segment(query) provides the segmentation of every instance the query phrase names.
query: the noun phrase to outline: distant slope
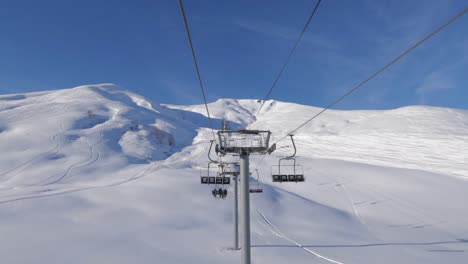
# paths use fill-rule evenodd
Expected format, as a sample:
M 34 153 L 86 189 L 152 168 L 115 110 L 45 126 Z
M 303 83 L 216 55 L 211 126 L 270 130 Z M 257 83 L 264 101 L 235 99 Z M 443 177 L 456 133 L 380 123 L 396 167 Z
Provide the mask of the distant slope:
M 336 110 L 328 110 L 296 133 L 296 141 L 300 150 L 298 155 L 309 157 L 316 157 L 354 161 L 372 164 L 424 170 L 442 173 L 468 179 L 468 154 L 463 150 L 468 149 L 468 111 L 464 110 L 425 106 L 410 106 L 391 110 L 342 111 Z M 243 127 L 258 129 L 270 129 L 273 133 L 273 139 L 277 139 L 287 134 L 321 110 L 320 108 L 270 100 L 258 116 L 254 116 L 260 104 L 255 100 L 221 99 L 208 105 L 214 118 L 226 118 L 239 124 Z M 194 106 L 167 106 L 172 108 L 188 110 L 206 115 L 203 104 Z M 286 139 L 280 143 L 287 146 L 291 143 Z
M 180 118 L 177 113 L 150 102 L 142 97 L 111 84 L 78 86 L 77 88 L 45 92 L 0 96 L 0 145 L 3 153 L 9 153 L 0 157 L 0 186 L 15 182 L 25 184 L 39 182 L 63 182 L 71 178 L 78 171 L 92 168 L 96 171 L 108 166 L 122 168 L 132 164 L 146 163 L 155 160 L 162 160 L 192 143 L 198 128 L 191 123 Z M 63 165 L 70 170 L 58 176 L 47 172 L 49 167 Z M 38 170 L 43 172 L 37 176 Z
M 92 166 L 99 159 L 102 164 L 124 167 L 128 164 L 144 163 L 155 160 L 163 160 L 193 143 L 197 135 L 209 127 L 204 105 L 180 106 L 155 104 L 142 97 L 111 84 L 99 84 L 54 91 L 0 96 L 0 147 L 10 154 L 0 158 L 0 180 L 5 184 L 20 174 L 25 175 L 30 162 L 36 163 L 40 160 L 48 160 L 52 163 L 68 164 L 75 172 L 78 168 Z M 447 174 L 468 179 L 467 155 L 464 150 L 468 148 L 468 111 L 424 106 L 410 106 L 392 110 L 368 111 L 347 111 L 329 110 L 296 133 L 296 139 L 300 156 L 336 159 L 372 164 L 423 170 Z M 256 113 L 261 103 L 256 100 L 221 99 L 209 104 L 215 129 L 220 127 L 222 118 L 228 120 L 232 129 L 247 128 L 272 130 L 273 141 L 283 136 L 321 110 L 320 108 L 270 100 L 256 117 Z M 287 139 L 280 142 L 276 155 L 286 154 L 291 143 Z M 44 175 L 35 181 L 50 178 L 61 179 L 59 176 Z

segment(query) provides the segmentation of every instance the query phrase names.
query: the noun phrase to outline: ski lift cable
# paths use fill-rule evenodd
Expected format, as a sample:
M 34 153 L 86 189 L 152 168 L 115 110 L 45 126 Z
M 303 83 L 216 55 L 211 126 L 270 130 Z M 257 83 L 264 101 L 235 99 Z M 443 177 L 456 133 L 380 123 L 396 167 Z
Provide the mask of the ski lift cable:
M 185 29 L 188 39 L 194 64 L 196 71 L 200 89 L 202 94 L 207 114 L 209 121 L 209 123 L 213 137 L 214 140 L 216 140 L 215 132 L 214 131 L 212 119 L 210 114 L 206 97 L 206 93 L 203 84 L 200 72 L 198 63 L 193 44 L 189 27 L 183 3 L 183 0 L 179 0 L 179 4 L 184 23 Z
M 336 100 L 328 105 L 326 107 L 296 128 L 284 136 L 277 140 L 274 144 L 276 144 L 286 138 L 291 134 L 293 134 L 326 111 L 337 104 L 342 100 L 360 88 L 365 84 L 388 68 L 389 67 L 401 59 L 419 46 L 441 31 L 458 19 L 465 14 L 468 10 L 468 8 L 464 8 L 463 10 L 451 18 L 445 23 L 433 31 L 415 44 L 403 52 L 394 59 L 389 62 L 382 67 L 371 75 L 366 79 L 354 87 Z M 266 156 L 263 156 L 259 163 L 255 166 L 256 170 L 263 162 Z
M 273 144 L 275 144 L 281 141 L 286 138 L 291 134 L 293 134 L 310 122 L 319 116 L 324 112 L 337 104 L 342 100 L 350 95 L 360 88 L 365 84 L 377 76 L 388 68 L 392 65 L 400 60 L 415 49 L 435 35 L 444 29 L 466 13 L 468 10 L 468 8 L 464 8 L 463 10 L 451 18 L 422 39 L 410 47 L 372 74 L 366 79 L 351 89 L 336 100 L 328 105 L 319 112 L 306 121 L 296 128 L 282 137 Z
M 290 52 L 275 79 L 273 83 L 268 92 L 264 98 L 260 107 L 257 111 L 256 115 L 258 115 L 260 112 L 265 103 L 268 99 L 277 83 L 290 60 L 299 43 L 307 29 L 319 6 L 322 0 L 318 0 L 312 12 L 302 30 L 299 36 Z
M 263 162 L 267 155 L 262 155 L 262 158 L 258 164 L 256 165 L 254 170 L 257 170 L 258 168 Z

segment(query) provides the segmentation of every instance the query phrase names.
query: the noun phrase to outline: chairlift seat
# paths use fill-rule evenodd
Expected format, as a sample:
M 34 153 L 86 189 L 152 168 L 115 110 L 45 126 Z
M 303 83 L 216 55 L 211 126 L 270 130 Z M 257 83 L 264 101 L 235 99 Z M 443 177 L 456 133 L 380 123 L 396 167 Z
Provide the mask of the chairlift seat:
M 230 183 L 230 177 L 223 177 L 223 184 L 225 184 L 229 185 Z
M 208 177 L 201 177 L 201 184 L 208 184 Z
M 223 177 L 216 177 L 216 184 L 223 184 Z
M 263 191 L 263 189 L 259 188 L 257 189 L 250 189 L 249 192 L 252 193 L 262 193 Z
M 215 184 L 216 182 L 216 178 L 214 177 L 209 177 L 209 184 Z
M 282 175 L 277 174 L 273 174 L 272 177 L 273 182 L 304 182 L 305 180 L 304 175 L 302 174 L 292 174 L 286 175 L 280 174 Z
M 299 182 L 304 182 L 305 180 L 304 175 L 298 174 L 300 175 L 295 175 L 296 177 L 296 181 Z

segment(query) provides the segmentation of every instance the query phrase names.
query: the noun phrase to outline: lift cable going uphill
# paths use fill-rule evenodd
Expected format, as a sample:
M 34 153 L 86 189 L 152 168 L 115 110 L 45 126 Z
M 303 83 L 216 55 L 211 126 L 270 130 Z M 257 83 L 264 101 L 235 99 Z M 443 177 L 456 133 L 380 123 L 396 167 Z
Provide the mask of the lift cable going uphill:
M 367 78 L 351 89 L 336 100 L 331 103 L 324 108 L 316 114 L 284 136 L 278 139 L 274 144 L 276 144 L 286 138 L 291 134 L 293 134 L 302 128 L 306 125 L 329 109 L 337 104 L 342 100 L 350 95 L 359 89 L 365 84 L 377 76 L 388 68 L 392 65 L 400 60 L 415 49 L 441 31 L 458 19 L 464 15 L 468 10 L 468 8 L 464 8 L 463 10 L 452 17 L 446 22 L 442 25 L 437 28 L 413 45 L 404 51 L 395 58 L 376 71 Z M 261 160 L 256 167 L 257 168 L 261 165 L 265 158 L 265 155 Z
M 259 114 L 266 101 L 268 99 L 277 83 L 290 60 L 299 43 L 307 29 L 319 6 L 322 0 L 318 0 L 312 12 L 302 30 L 299 36 L 289 54 L 286 60 L 282 66 L 273 83 L 263 100 L 261 105 L 257 111 L 256 114 L 257 115 Z
M 183 19 L 185 28 L 191 50 L 192 57 L 194 62 L 194 66 L 195 66 L 200 89 L 202 94 L 207 114 L 208 119 L 212 134 L 214 140 L 216 140 L 215 132 L 214 131 L 213 124 L 209 110 L 207 101 L 206 97 L 206 93 L 203 84 L 201 76 L 197 59 L 193 45 L 189 27 L 188 24 L 182 0 L 179 0 L 179 4 Z
M 465 14 L 468 10 L 468 8 L 464 8 L 463 10 L 450 19 L 445 23 L 436 29 L 419 41 L 404 51 L 395 58 L 376 71 L 363 81 L 351 89 L 336 100 L 328 105 L 319 112 L 306 121 L 296 128 L 275 142 L 275 144 L 286 138 L 291 134 L 293 134 L 310 122 L 319 116 L 324 112 L 337 104 L 342 100 L 353 93 L 360 88 L 365 84 L 377 76 L 388 68 L 395 63 L 414 50 L 422 44 L 438 33 L 444 29 L 453 22 Z

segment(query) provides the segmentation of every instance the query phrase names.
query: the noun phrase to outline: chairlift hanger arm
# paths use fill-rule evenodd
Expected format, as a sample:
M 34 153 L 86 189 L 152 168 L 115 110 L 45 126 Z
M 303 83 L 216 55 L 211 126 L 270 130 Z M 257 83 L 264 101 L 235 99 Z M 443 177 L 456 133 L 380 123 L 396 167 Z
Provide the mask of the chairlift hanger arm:
M 218 163 L 218 161 L 213 160 L 210 156 L 212 147 L 214 142 L 214 140 L 210 140 L 210 147 L 208 153 L 208 158 L 210 161 L 210 162 L 214 163 Z
M 207 174 L 209 177 L 210 175 L 210 169 L 212 164 L 216 164 L 217 162 L 210 161 L 209 163 L 208 161 Z
M 290 156 L 285 157 L 284 159 L 290 159 L 294 158 L 297 152 L 296 146 L 293 138 L 294 135 L 292 134 L 288 135 L 290 136 L 294 150 L 294 153 Z

